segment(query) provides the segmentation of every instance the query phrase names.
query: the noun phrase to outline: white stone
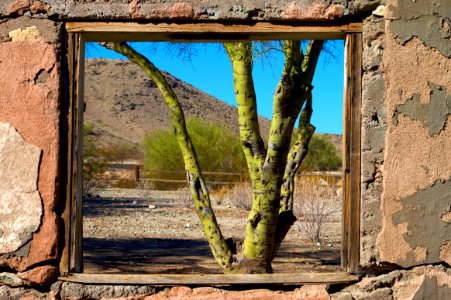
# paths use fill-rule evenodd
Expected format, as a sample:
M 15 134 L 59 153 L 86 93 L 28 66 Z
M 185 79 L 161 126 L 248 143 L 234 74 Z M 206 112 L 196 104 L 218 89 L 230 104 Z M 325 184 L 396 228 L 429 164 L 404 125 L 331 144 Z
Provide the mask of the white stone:
M 41 34 L 37 27 L 35 26 L 31 26 L 29 27 L 23 28 L 19 28 L 9 32 L 9 36 L 12 40 L 13 41 L 21 41 L 38 39 L 41 35 Z
M 386 9 L 384 5 L 381 5 L 377 7 L 376 10 L 375 10 L 371 13 L 376 16 L 383 17 L 385 16 L 385 13 Z
M 41 151 L 37 146 L 27 143 L 20 135 L 10 124 L 0 122 L 0 253 L 9 253 L 14 252 L 31 239 L 33 233 L 38 229 L 41 222 L 42 210 L 42 202 L 37 187 L 38 171 L 40 159 Z

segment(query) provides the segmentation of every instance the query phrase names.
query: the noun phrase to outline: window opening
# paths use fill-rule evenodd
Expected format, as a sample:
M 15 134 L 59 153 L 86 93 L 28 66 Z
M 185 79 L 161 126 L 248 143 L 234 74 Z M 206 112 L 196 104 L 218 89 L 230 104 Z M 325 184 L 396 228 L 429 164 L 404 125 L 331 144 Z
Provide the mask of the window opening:
M 128 61 L 114 61 L 103 58 L 93 58 L 88 44 L 88 57 L 84 64 L 84 99 L 86 107 L 83 126 L 83 142 L 84 146 L 83 169 L 84 188 L 83 205 L 83 245 L 84 272 L 92 273 L 222 273 L 212 257 L 193 208 L 181 207 L 191 197 L 187 191 L 160 191 L 179 185 L 186 185 L 176 170 L 164 166 L 159 170 L 145 165 L 145 156 L 141 141 L 146 129 L 143 120 L 147 113 L 162 123 L 169 117 L 163 118 L 161 111 L 148 113 L 149 101 L 158 97 L 154 82 L 148 78 L 140 68 Z M 327 166 L 304 168 L 296 182 L 298 186 L 297 198 L 302 190 L 304 198 L 302 202 L 298 200 L 297 215 L 300 220 L 294 224 L 273 263 L 274 271 L 280 273 L 339 271 L 340 267 L 340 228 L 347 220 L 341 221 L 341 189 L 341 175 L 334 173 L 312 173 L 317 169 L 334 169 L 329 161 Z M 235 206 L 244 205 L 231 202 L 230 195 L 235 186 L 243 187 L 249 180 L 249 173 L 241 171 L 219 170 L 222 174 L 210 174 L 206 173 L 206 181 L 211 189 L 213 207 L 218 210 L 218 221 L 226 237 L 242 240 L 248 212 Z M 179 97 L 182 107 L 191 109 L 195 102 L 188 97 L 209 98 L 175 77 L 167 77 L 172 88 L 187 92 Z M 315 151 L 340 149 L 337 136 L 324 135 L 317 135 L 310 145 Z M 207 107 L 227 119 L 236 108 L 221 105 L 217 107 L 205 101 Z M 188 239 L 178 238 L 171 234 L 158 237 L 153 234 L 170 231 L 190 237 Z M 324 217 L 320 237 L 313 223 Z M 226 125 L 237 138 L 236 121 Z M 328 83 L 343 82 L 340 72 L 333 80 L 321 80 Z M 180 218 L 180 208 L 184 211 L 194 215 L 187 219 Z M 275 63 L 266 63 L 264 71 L 276 69 Z M 262 116 L 260 122 L 261 129 L 271 122 Z M 343 113 L 331 108 L 338 120 Z M 164 224 L 155 216 L 168 219 L 170 223 Z M 327 69 L 322 60 L 316 69 Z M 233 233 L 228 229 L 223 229 L 227 225 L 238 230 Z M 255 62 L 254 73 L 262 67 Z M 326 198 L 337 200 L 324 205 Z M 314 115 L 324 113 L 314 107 Z M 94 186 L 85 186 L 90 180 L 91 175 Z M 305 198 L 318 197 L 316 203 Z M 156 137 L 148 134 L 148 140 L 154 141 Z M 310 268 L 319 262 L 324 262 L 317 268 Z M 259 108 L 272 105 L 258 103 Z M 191 115 L 207 115 L 202 111 Z M 210 47 L 209 52 L 213 44 L 203 44 L 203 47 Z M 150 235 L 146 236 L 146 229 L 151 229 Z M 278 81 L 278 75 L 274 75 L 273 81 Z M 146 126 L 154 129 L 159 126 L 154 125 Z M 196 67 L 192 60 L 189 67 Z M 335 133 L 340 133 L 341 128 L 337 128 Z M 241 221 L 235 224 L 235 217 Z M 321 85 L 314 81 L 313 86 Z M 237 193 L 246 193 L 241 189 Z M 137 91 L 132 89 L 140 86 Z M 334 44 L 339 47 L 339 41 Z M 214 123 L 221 123 L 214 119 Z

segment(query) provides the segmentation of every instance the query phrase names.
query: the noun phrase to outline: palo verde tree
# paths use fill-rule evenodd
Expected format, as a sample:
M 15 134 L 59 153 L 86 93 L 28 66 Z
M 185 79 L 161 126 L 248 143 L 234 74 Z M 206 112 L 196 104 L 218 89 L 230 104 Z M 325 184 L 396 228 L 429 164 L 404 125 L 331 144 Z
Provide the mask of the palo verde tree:
M 253 56 L 252 42 L 227 43 L 223 44 L 232 64 L 234 79 L 234 86 L 239 117 L 240 139 L 245 156 L 253 191 L 252 208 L 248 217 L 243 244 L 240 253 L 235 253 L 233 242 L 226 240 L 221 231 L 212 208 L 208 190 L 204 181 L 195 150 L 188 134 L 183 112 L 176 95 L 162 73 L 144 56 L 137 52 L 125 42 L 102 43 L 102 45 L 123 55 L 132 62 L 140 66 L 156 84 L 168 105 L 177 140 L 183 156 L 188 183 L 199 219 L 213 255 L 220 266 L 225 273 L 272 273 L 271 263 L 288 231 L 296 219 L 293 212 L 294 177 L 308 151 L 308 145 L 315 128 L 310 122 L 312 111 L 312 81 L 319 56 L 323 46 L 323 41 L 310 41 L 304 52 L 301 46 L 301 41 L 284 41 L 282 49 L 285 57 L 283 71 L 274 95 L 272 121 L 267 146 L 263 142 L 258 124 L 256 96 L 252 74 Z M 300 114 L 298 129 L 293 135 L 296 120 Z

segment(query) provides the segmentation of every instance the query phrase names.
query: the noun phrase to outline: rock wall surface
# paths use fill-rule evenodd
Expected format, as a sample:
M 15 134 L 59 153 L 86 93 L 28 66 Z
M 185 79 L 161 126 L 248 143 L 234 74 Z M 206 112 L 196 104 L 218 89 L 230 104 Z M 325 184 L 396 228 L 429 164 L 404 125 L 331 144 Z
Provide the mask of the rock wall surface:
M 57 44 L 58 27 L 54 22 L 46 20 L 32 20 L 26 17 L 0 22 L 0 106 L 0 122 L 6 131 L 2 131 L 3 150 L 1 156 L 1 188 L 2 226 L 2 239 L 7 238 L 8 228 L 14 228 L 15 237 L 9 238 L 8 245 L 3 244 L 0 248 L 0 268 L 15 271 L 2 277 L 6 281 L 16 276 L 28 283 L 40 283 L 48 279 L 48 275 L 56 275 L 58 263 L 58 217 L 56 213 L 59 151 L 60 83 L 60 56 Z M 13 203 L 17 203 L 17 208 L 8 207 Z M 10 195 L 15 192 L 15 198 Z
M 16 16 L 20 15 L 40 17 L 49 17 L 53 19 L 109 19 L 160 20 L 164 19 L 177 20 L 190 20 L 194 19 L 211 20 L 309 20 L 317 20 L 330 21 L 345 18 L 351 18 L 375 9 L 381 1 L 377 0 L 300 0 L 296 1 L 290 0 L 277 1 L 273 0 L 264 1 L 256 0 L 244 0 L 238 1 L 230 0 L 222 1 L 212 0 L 208 1 L 200 0 L 181 1 L 175 0 L 112 0 L 108 1 L 94 0 L 4 0 L 0 5 L 0 17 Z
M 450 273 L 451 255 L 451 103 L 451 4 L 446 0 L 353 0 L 239 1 L 111 0 L 5 0 L 0 2 L 0 206 L 0 299 L 99 299 L 103 298 L 158 299 L 270 299 L 277 298 L 338 299 L 450 299 L 451 277 Z M 317 286 L 284 292 L 267 290 L 229 291 L 210 288 L 193 289 L 186 287 L 159 289 L 155 287 L 96 286 L 56 282 L 61 244 L 60 207 L 64 201 L 58 197 L 59 169 L 62 121 L 66 117 L 61 114 L 68 88 L 63 84 L 67 73 L 63 63 L 65 54 L 62 25 L 65 20 L 137 20 L 172 21 L 209 20 L 250 22 L 255 20 L 270 21 L 310 21 L 330 23 L 340 21 L 363 21 L 362 136 L 362 199 L 360 259 L 362 270 L 366 275 L 359 283 L 347 286 Z M 41 286 L 35 290 L 29 286 Z
M 383 189 L 382 180 L 382 167 L 384 160 L 384 152 L 385 136 L 387 128 L 387 115 L 385 105 L 385 96 L 384 67 L 382 63 L 382 56 L 386 47 L 385 40 L 385 28 L 384 9 L 379 9 L 365 20 L 363 30 L 363 61 L 362 92 L 362 126 L 361 149 L 361 223 L 360 265 L 370 267 L 377 261 L 376 252 L 376 239 L 381 227 L 380 197 Z
M 271 300 L 276 299 L 331 300 L 370 300 L 393 299 L 438 300 L 448 300 L 451 296 L 451 270 L 441 266 L 422 266 L 407 270 L 398 270 L 377 276 L 370 276 L 362 278 L 360 282 L 350 285 L 338 291 L 334 291 L 333 287 L 322 285 L 308 285 L 290 289 L 279 287 L 249 288 L 248 290 L 214 287 L 167 287 L 112 285 L 92 285 L 62 282 L 55 282 L 47 293 L 26 287 L 13 288 L 6 286 L 0 286 L 0 299 L 91 299 L 164 300 L 174 299 L 205 300 Z
M 450 263 L 451 224 L 449 219 L 451 199 L 451 122 L 450 113 L 451 93 L 451 61 L 449 57 L 451 9 L 449 3 L 437 1 L 390 1 L 386 17 L 386 44 L 382 64 L 384 68 L 385 94 L 385 104 L 387 115 L 387 132 L 384 137 L 385 141 L 383 171 L 383 191 L 381 197 L 381 205 L 382 227 L 377 239 L 378 260 L 404 267 L 433 263 L 445 262 Z M 416 26 L 424 29 L 412 30 Z

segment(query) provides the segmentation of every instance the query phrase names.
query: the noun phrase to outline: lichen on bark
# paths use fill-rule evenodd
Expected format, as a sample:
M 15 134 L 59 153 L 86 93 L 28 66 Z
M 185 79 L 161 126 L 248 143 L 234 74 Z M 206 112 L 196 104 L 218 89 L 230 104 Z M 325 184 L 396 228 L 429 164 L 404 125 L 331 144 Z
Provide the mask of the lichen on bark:
M 271 263 L 275 256 L 283 239 L 296 219 L 292 211 L 292 200 L 294 176 L 307 152 L 310 139 L 315 129 L 310 123 L 312 112 L 312 81 L 319 55 L 324 41 L 311 41 L 304 53 L 300 41 L 285 41 L 282 50 L 285 56 L 284 68 L 274 96 L 272 121 L 267 148 L 261 137 L 258 121 L 256 96 L 252 74 L 253 50 L 252 42 L 232 43 L 223 43 L 231 62 L 234 76 L 234 86 L 237 104 L 241 144 L 245 155 L 253 190 L 252 208 L 248 217 L 242 251 L 237 257 L 233 256 L 231 244 L 223 237 L 212 208 L 208 190 L 203 179 L 195 151 L 188 134 L 182 109 L 176 95 L 160 71 L 145 57 L 138 53 L 125 42 L 101 43 L 106 47 L 112 49 L 125 56 L 132 62 L 140 66 L 156 84 L 168 105 L 177 140 L 182 152 L 189 186 L 199 219 L 213 255 L 220 266 L 225 273 L 272 273 Z M 295 121 L 300 113 L 299 129 L 292 147 L 291 142 Z

